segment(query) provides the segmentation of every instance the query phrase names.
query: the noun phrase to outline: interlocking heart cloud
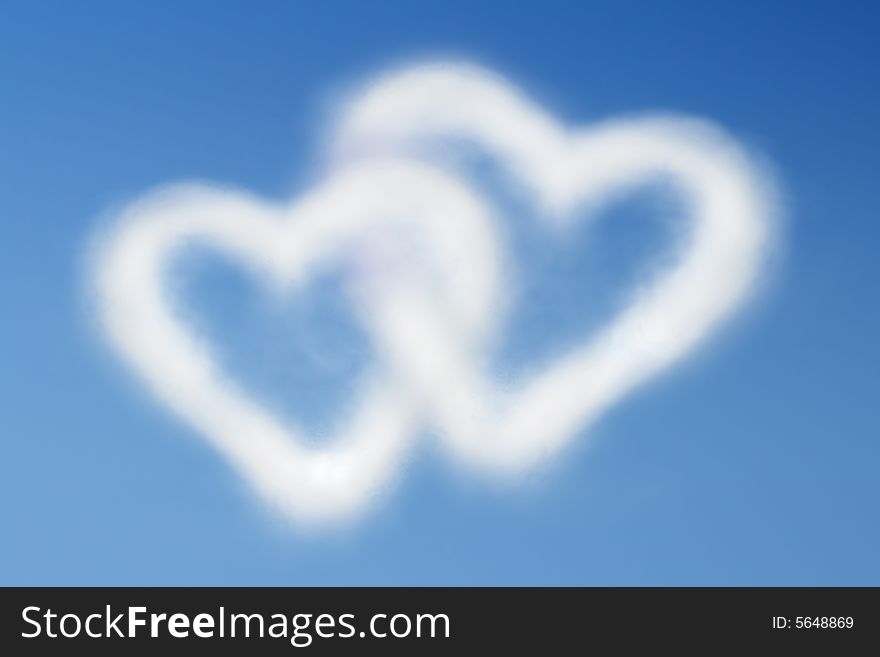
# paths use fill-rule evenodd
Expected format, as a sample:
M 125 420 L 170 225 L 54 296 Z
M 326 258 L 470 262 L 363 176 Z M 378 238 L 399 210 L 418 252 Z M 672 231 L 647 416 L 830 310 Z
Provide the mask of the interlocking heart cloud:
M 707 123 L 670 116 L 619 120 L 579 130 L 566 130 L 509 83 L 481 69 L 459 65 L 418 66 L 376 80 L 347 102 L 332 145 L 334 168 L 320 187 L 283 208 L 235 192 L 190 185 L 157 192 L 128 207 L 99 245 L 93 271 L 101 325 L 111 345 L 157 397 L 215 446 L 264 498 L 297 520 L 338 520 L 363 509 L 397 471 L 413 438 L 423 429 L 433 429 L 456 456 L 482 469 L 516 473 L 555 453 L 609 407 L 641 383 L 681 360 L 740 306 L 756 283 L 770 234 L 771 208 L 765 178 L 742 148 Z M 499 221 L 466 172 L 452 170 L 431 148 L 465 139 L 499 160 L 513 184 L 531 191 L 542 220 L 554 231 L 595 216 L 604 203 L 654 179 L 674 186 L 686 201 L 691 229 L 681 243 L 676 264 L 656 276 L 608 326 L 516 385 L 498 386 L 488 373 L 486 352 L 503 314 L 503 253 Z M 278 293 L 301 287 L 322 267 L 341 266 L 346 273 L 350 300 L 373 340 L 376 362 L 341 431 L 326 447 L 314 447 L 299 428 L 282 423 L 223 372 L 209 346 L 192 334 L 174 313 L 164 271 L 173 257 L 191 241 L 205 242 L 250 269 Z

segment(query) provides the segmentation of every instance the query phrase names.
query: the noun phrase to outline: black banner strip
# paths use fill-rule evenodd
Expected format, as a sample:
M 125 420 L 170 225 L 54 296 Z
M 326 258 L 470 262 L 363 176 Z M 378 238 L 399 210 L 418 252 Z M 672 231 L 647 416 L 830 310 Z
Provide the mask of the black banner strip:
M 615 653 L 652 646 L 658 650 L 688 648 L 712 650 L 719 646 L 774 650 L 808 647 L 848 655 L 850 650 L 876 649 L 880 638 L 880 588 L 6 588 L 0 590 L 0 654 L 54 654 L 73 649 L 92 655 L 117 655 L 143 649 L 154 655 L 269 654 L 313 653 L 446 654 L 461 650 L 511 651 L 515 654 L 570 654 L 613 647 Z

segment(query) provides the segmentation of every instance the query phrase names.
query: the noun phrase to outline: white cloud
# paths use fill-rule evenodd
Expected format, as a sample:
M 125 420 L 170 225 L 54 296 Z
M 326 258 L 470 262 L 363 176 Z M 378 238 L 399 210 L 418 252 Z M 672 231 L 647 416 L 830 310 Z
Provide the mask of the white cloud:
M 151 195 L 125 210 L 113 230 L 100 240 L 93 271 L 103 329 L 113 347 L 161 401 L 200 432 L 268 500 L 299 520 L 339 519 L 361 510 L 399 468 L 413 436 L 423 427 L 433 428 L 460 459 L 495 472 L 516 473 L 555 453 L 611 405 L 639 385 L 680 361 L 740 306 L 755 285 L 769 235 L 771 212 L 767 191 L 753 161 L 735 143 L 705 122 L 672 117 L 626 119 L 577 130 L 565 129 L 507 81 L 479 69 L 455 65 L 412 68 L 377 80 L 347 102 L 333 146 L 337 170 L 319 187 L 288 207 L 272 206 L 237 192 L 193 186 L 174 188 Z M 647 180 L 659 178 L 678 188 L 688 202 L 692 227 L 676 264 L 647 285 L 605 329 L 543 368 L 536 377 L 502 388 L 488 375 L 488 346 L 506 302 L 499 225 L 464 172 L 446 172 L 421 146 L 464 136 L 498 158 L 516 183 L 532 191 L 549 229 L 559 230 Z M 283 425 L 217 367 L 212 349 L 190 333 L 171 309 L 169 284 L 162 278 L 171 257 L 190 240 L 204 241 L 248 267 L 280 294 L 305 284 L 316 269 L 334 260 L 350 267 L 352 300 L 376 344 L 374 375 L 353 404 L 346 429 L 326 448 L 310 447 L 299 428 Z
M 111 344 L 157 398 L 194 427 L 227 458 L 264 498 L 298 520 L 317 521 L 345 517 L 362 509 L 398 468 L 419 422 L 405 388 L 387 376 L 380 364 L 354 404 L 348 427 L 325 448 L 310 447 L 299 429 L 283 425 L 219 369 L 209 347 L 190 333 L 172 310 L 173 291 L 163 277 L 171 258 L 190 240 L 203 241 L 249 268 L 279 293 L 305 285 L 318 268 L 334 261 L 353 270 L 352 298 L 365 318 L 375 311 L 368 304 L 395 293 L 396 280 L 416 281 L 449 320 L 448 331 L 479 344 L 491 327 L 491 305 L 499 282 L 494 223 L 468 189 L 442 173 L 414 163 L 372 160 L 369 164 L 349 167 L 289 207 L 272 206 L 237 192 L 199 186 L 180 186 L 155 193 L 127 208 L 111 231 L 100 240 L 92 266 L 101 325 Z
M 630 304 L 599 333 L 547 365 L 537 376 L 502 389 L 482 371 L 467 345 L 456 345 L 436 328 L 436 312 L 410 304 L 395 312 L 377 313 L 381 325 L 373 331 L 387 340 L 385 347 L 401 373 L 411 381 L 449 445 L 467 461 L 501 472 L 518 472 L 560 449 L 601 413 L 639 385 L 681 360 L 741 305 L 755 285 L 770 236 L 772 206 L 766 177 L 744 150 L 707 121 L 666 116 L 619 119 L 580 129 L 564 128 L 505 79 L 469 66 L 441 64 L 407 69 L 374 81 L 351 101 L 342 117 L 333 151 L 339 165 L 379 153 L 407 153 L 430 158 L 430 146 L 455 138 L 468 140 L 496 157 L 516 184 L 531 190 L 549 228 L 557 230 L 577 220 L 636 186 L 655 179 L 673 185 L 686 199 L 692 227 L 680 249 L 678 262 L 634 295 Z

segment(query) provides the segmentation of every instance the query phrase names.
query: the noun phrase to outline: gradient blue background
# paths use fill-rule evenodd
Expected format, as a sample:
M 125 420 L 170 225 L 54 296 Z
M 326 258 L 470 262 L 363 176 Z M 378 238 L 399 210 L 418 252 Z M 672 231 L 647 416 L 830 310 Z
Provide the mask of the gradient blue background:
M 1 584 L 879 584 L 880 355 L 878 177 L 880 162 L 877 8 L 870 3 L 540 2 L 324 2 L 9 3 L 0 4 L 0 565 Z M 566 120 L 582 123 L 616 114 L 662 109 L 710 117 L 765 154 L 775 165 L 787 208 L 782 245 L 763 295 L 706 353 L 621 403 L 557 462 L 517 488 L 505 489 L 461 473 L 426 440 L 392 496 L 354 527 L 337 533 L 305 536 L 272 518 L 210 449 L 148 398 L 105 351 L 89 326 L 82 293 L 83 250 L 103 214 L 159 183 L 192 178 L 233 184 L 279 200 L 307 186 L 334 93 L 391 64 L 436 52 L 471 57 L 515 78 Z M 233 267 L 206 258 L 190 269 L 195 312 L 227 342 L 232 368 L 284 412 L 321 424 L 346 397 L 346 386 L 368 352 L 329 279 L 280 312 L 264 312 L 257 289 Z M 578 334 L 592 319 L 575 311 L 605 312 L 614 304 L 567 281 L 590 268 L 594 289 L 625 289 L 642 256 L 664 240 L 663 223 L 649 219 L 657 201 L 646 198 L 609 211 L 627 218 L 597 237 L 577 236 L 558 257 L 535 237 L 524 281 L 547 292 L 538 315 L 520 309 L 509 352 L 524 362 L 558 338 Z M 333 355 L 306 361 L 302 380 L 290 379 L 288 366 L 308 353 Z

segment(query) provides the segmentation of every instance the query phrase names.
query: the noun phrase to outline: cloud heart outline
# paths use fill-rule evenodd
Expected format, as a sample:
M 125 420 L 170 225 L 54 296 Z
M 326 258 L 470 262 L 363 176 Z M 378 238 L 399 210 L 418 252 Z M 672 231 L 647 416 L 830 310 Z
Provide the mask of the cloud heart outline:
M 353 300 L 366 318 L 375 299 L 384 298 L 383 307 L 402 313 L 407 297 L 395 293 L 395 280 L 414 281 L 414 269 L 430 263 L 435 269 L 419 279 L 422 292 L 426 281 L 435 283 L 432 300 L 451 320 L 443 329 L 478 345 L 492 328 L 491 306 L 499 283 L 497 241 L 488 209 L 464 186 L 437 169 L 390 159 L 347 168 L 287 207 L 268 204 L 239 192 L 192 185 L 160 190 L 126 207 L 109 231 L 96 244 L 92 272 L 100 325 L 111 345 L 161 402 L 192 426 L 229 461 L 262 497 L 297 520 L 315 522 L 350 517 L 376 495 L 398 467 L 419 421 L 407 392 L 381 372 L 374 372 L 345 430 L 326 447 L 309 447 L 298 429 L 283 425 L 223 374 L 208 346 L 192 336 L 173 313 L 162 274 L 170 257 L 189 241 L 205 242 L 250 268 L 279 293 L 306 282 L 318 264 L 335 257 L 354 259 Z M 409 247 L 427 245 L 413 260 Z M 397 256 L 403 257 L 396 267 L 382 268 Z M 370 257 L 378 241 L 378 256 Z
M 567 129 L 503 78 L 470 65 L 442 63 L 408 68 L 375 80 L 349 99 L 337 127 L 333 153 L 337 166 L 391 152 L 439 163 L 430 147 L 453 137 L 471 142 L 497 158 L 512 180 L 533 192 L 546 223 L 560 230 L 580 216 L 595 216 L 594 210 L 636 186 L 655 179 L 670 181 L 688 202 L 693 228 L 679 248 L 679 262 L 642 289 L 606 328 L 553 361 L 534 377 L 501 392 L 475 362 L 471 344 L 453 342 L 436 329 L 440 313 L 427 305 L 398 306 L 402 314 L 378 312 L 375 333 L 389 339 L 386 347 L 402 377 L 410 380 L 455 453 L 474 464 L 499 472 L 517 472 L 555 453 L 613 404 L 693 351 L 745 301 L 756 285 L 771 237 L 774 208 L 772 186 L 756 161 L 723 132 L 706 122 L 669 115 L 610 121 L 579 130 Z M 405 338 L 415 331 L 424 337 L 416 343 Z

